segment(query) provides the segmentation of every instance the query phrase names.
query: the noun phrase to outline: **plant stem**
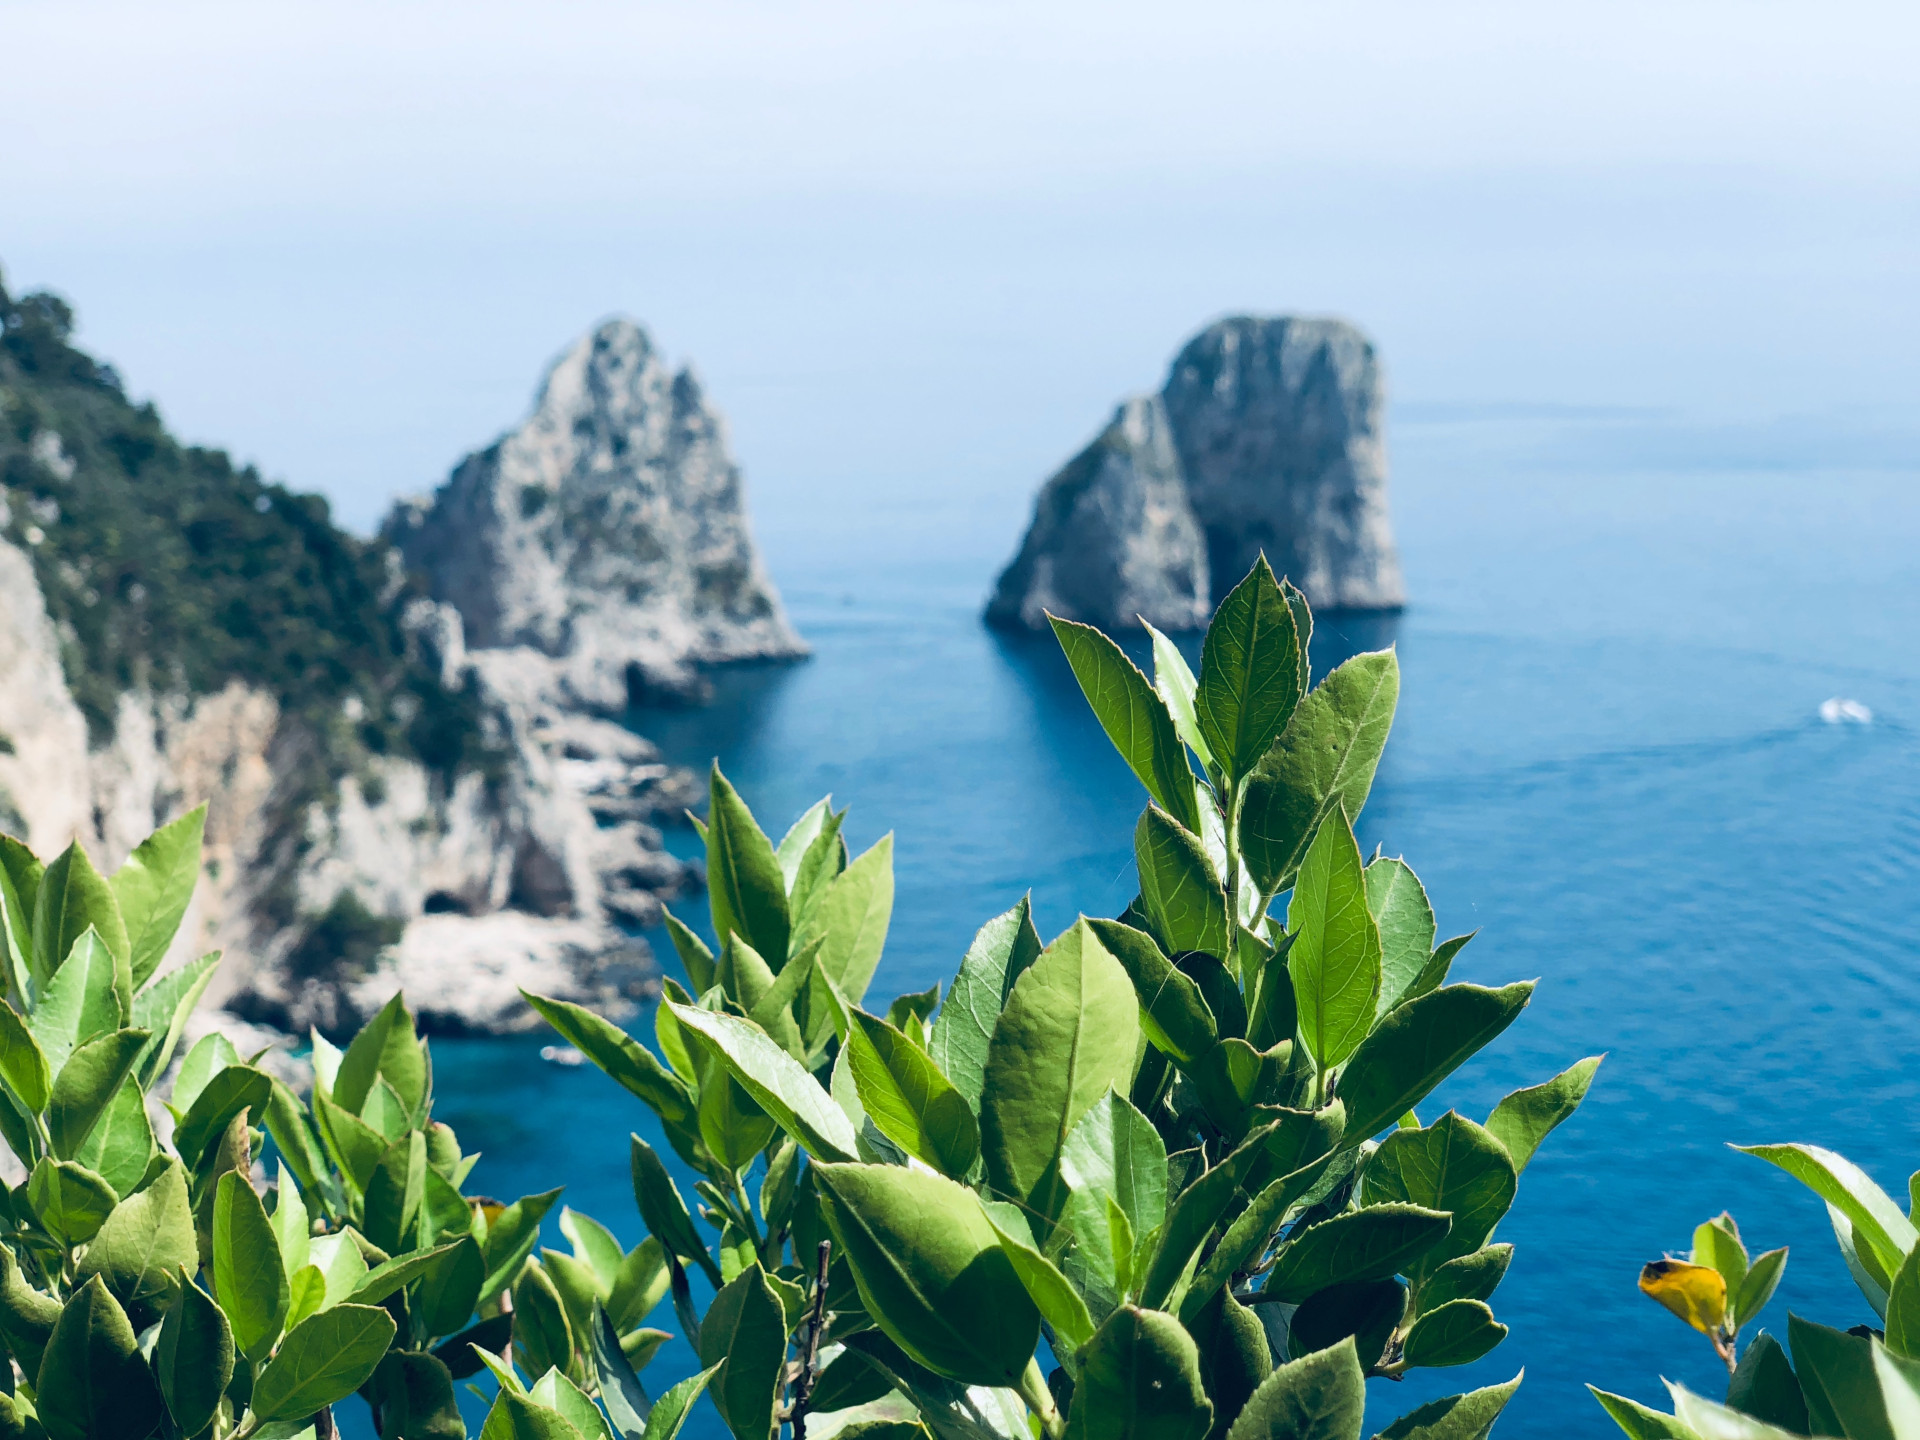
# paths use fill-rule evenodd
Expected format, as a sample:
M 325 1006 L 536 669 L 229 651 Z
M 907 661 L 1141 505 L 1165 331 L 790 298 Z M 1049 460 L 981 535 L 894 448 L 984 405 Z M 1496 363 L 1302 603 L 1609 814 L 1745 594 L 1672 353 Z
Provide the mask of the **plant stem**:
M 807 1326 L 807 1336 L 794 1380 L 795 1393 L 788 1409 L 794 1440 L 806 1440 L 806 1417 L 808 1404 L 817 1376 L 815 1371 L 825 1315 L 825 1302 L 828 1289 L 832 1240 L 823 1239 L 819 1244 L 815 1285 Z
M 1037 1359 L 1030 1359 L 1018 1383 L 1018 1393 L 1039 1418 L 1044 1436 L 1049 1440 L 1060 1440 L 1065 1435 L 1066 1425 L 1055 1404 Z
M 744 1186 L 742 1174 L 736 1171 L 732 1173 L 732 1185 L 734 1198 L 756 1254 L 761 1256 L 763 1264 L 768 1257 L 764 1254 L 764 1241 L 754 1216 L 752 1206 Z

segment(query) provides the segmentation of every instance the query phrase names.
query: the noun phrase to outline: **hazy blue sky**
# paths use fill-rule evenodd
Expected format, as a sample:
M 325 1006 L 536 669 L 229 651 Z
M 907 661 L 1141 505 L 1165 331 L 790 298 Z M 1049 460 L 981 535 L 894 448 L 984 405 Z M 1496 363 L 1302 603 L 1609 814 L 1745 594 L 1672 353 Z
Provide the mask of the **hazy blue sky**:
M 727 415 L 763 517 L 868 497 L 971 516 L 1012 543 L 1033 485 L 1087 436 L 1124 392 L 1153 387 L 1183 337 L 1220 312 L 1253 309 L 1343 313 L 1377 337 L 1401 420 L 1460 405 L 1652 406 L 1692 425 L 1912 437 L 1919 379 L 1920 9 L 1894 4 L 1008 4 L 135 4 L 0 2 L 0 257 L 10 288 L 55 287 L 80 306 L 83 336 L 190 437 L 224 444 L 293 484 L 326 490 L 360 526 L 519 417 L 542 366 L 575 333 L 615 310 L 643 319 L 673 356 L 692 359 Z

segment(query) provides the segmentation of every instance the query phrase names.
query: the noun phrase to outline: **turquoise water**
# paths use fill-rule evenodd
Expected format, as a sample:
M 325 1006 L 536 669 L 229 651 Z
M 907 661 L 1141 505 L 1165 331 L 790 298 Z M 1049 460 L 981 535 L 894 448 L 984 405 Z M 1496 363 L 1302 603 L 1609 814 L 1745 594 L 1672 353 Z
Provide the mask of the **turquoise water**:
M 1706 1343 L 1634 1291 L 1641 1263 L 1687 1245 L 1694 1223 L 1731 1207 L 1754 1249 L 1790 1244 L 1794 1254 L 1764 1324 L 1780 1331 L 1790 1308 L 1845 1325 L 1871 1318 L 1837 1258 L 1822 1208 L 1792 1181 L 1726 1144 L 1802 1138 L 1845 1151 L 1899 1195 L 1920 1158 L 1913 1115 L 1920 1074 L 1920 745 L 1920 515 L 1911 445 L 1898 438 L 1844 448 L 1796 430 L 1715 432 L 1655 416 L 1431 413 L 1398 426 L 1395 508 L 1414 605 L 1398 618 L 1322 617 L 1315 670 L 1359 649 L 1397 644 L 1405 674 L 1401 712 L 1359 832 L 1420 871 L 1446 934 L 1478 929 L 1454 975 L 1486 983 L 1540 977 L 1532 1008 L 1431 1101 L 1481 1119 L 1501 1095 L 1599 1051 L 1608 1055 L 1586 1107 L 1537 1156 L 1498 1235 L 1519 1247 L 1494 1307 L 1512 1334 L 1476 1365 L 1372 1386 L 1376 1424 L 1428 1397 L 1527 1373 L 1504 1433 L 1611 1433 L 1582 1381 L 1654 1400 L 1663 1374 L 1714 1394 L 1725 1378 Z M 855 848 L 895 831 L 899 896 L 876 995 L 948 979 L 976 926 L 1030 887 L 1043 933 L 1126 904 L 1139 791 L 1096 727 L 1050 642 L 1006 639 L 977 624 L 978 605 L 1018 531 L 1008 499 L 906 490 L 807 505 L 769 500 L 757 516 L 775 575 L 816 654 L 807 664 L 724 673 L 711 708 L 635 719 L 674 759 L 699 765 L 714 753 L 771 829 L 826 791 L 850 806 Z M 653 1135 L 645 1109 L 595 1072 L 543 1066 L 530 1039 L 436 1044 L 441 1113 L 484 1158 L 475 1183 L 502 1197 L 566 1183 L 569 1198 L 631 1244 L 641 1233 L 627 1181 L 626 1131 Z M 1823 724 L 1818 707 L 1833 696 L 1871 707 L 1871 725 Z M 678 1341 L 648 1371 L 655 1392 L 692 1365 Z M 708 1407 L 694 1433 L 726 1433 Z

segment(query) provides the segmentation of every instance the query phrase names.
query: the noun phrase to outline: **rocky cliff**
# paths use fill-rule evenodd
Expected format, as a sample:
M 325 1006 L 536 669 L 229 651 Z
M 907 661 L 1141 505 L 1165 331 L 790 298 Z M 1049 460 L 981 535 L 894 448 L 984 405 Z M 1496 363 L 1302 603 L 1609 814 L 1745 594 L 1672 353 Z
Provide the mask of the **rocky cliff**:
M 1388 514 L 1381 375 L 1374 348 L 1356 328 L 1339 320 L 1236 317 L 1209 326 L 1181 349 L 1158 396 L 1127 401 L 1108 430 L 1043 486 L 1022 548 L 999 580 L 986 614 L 993 623 L 1040 628 L 1046 612 L 1107 626 L 1134 626 L 1140 616 L 1161 629 L 1196 628 L 1263 551 L 1276 571 L 1290 577 L 1316 609 L 1392 609 L 1404 603 L 1404 587 Z
M 717 419 L 688 375 L 665 378 L 643 334 L 629 324 L 603 326 L 555 366 L 529 425 L 462 465 L 436 504 L 405 507 L 393 530 L 409 548 L 358 540 L 332 526 L 323 501 L 268 484 L 221 453 L 179 446 L 150 407 L 131 404 L 114 373 L 71 346 L 71 313 L 56 299 L 0 291 L 0 825 L 47 856 L 77 837 L 111 867 L 152 827 L 208 800 L 205 872 L 170 963 L 219 947 L 225 956 L 209 997 L 235 1022 L 345 1030 L 403 985 L 424 1022 L 445 1032 L 526 1026 L 521 984 L 613 1009 L 651 983 L 650 955 L 630 931 L 657 922 L 661 902 L 702 878 L 665 851 L 660 830 L 700 794 L 692 776 L 663 764 L 651 743 L 606 716 L 637 682 L 683 687 L 699 663 L 799 649 L 757 562 Z M 480 517 L 463 537 L 457 505 Z

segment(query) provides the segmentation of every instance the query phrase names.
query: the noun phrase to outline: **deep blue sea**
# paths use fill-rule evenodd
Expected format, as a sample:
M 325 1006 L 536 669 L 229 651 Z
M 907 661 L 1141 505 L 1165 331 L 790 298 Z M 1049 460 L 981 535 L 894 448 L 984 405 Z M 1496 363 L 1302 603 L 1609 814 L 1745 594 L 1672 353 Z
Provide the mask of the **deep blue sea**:
M 1789 1307 L 1845 1326 L 1871 1317 L 1839 1261 L 1822 1206 L 1792 1180 L 1727 1145 L 1801 1138 L 1846 1152 L 1899 1196 L 1920 1159 L 1920 494 L 1920 447 L 1900 439 L 1844 444 L 1845 427 L 1708 427 L 1655 413 L 1429 410 L 1396 420 L 1394 505 L 1413 604 L 1398 618 L 1322 616 L 1314 642 L 1316 674 L 1358 649 L 1397 645 L 1405 674 L 1400 712 L 1360 833 L 1418 869 L 1446 934 L 1478 929 L 1453 974 L 1485 984 L 1539 977 L 1531 1009 L 1430 1101 L 1482 1119 L 1500 1096 L 1594 1052 L 1608 1055 L 1584 1109 L 1543 1147 L 1499 1232 L 1518 1252 L 1493 1305 L 1512 1334 L 1480 1363 L 1370 1387 L 1375 1426 L 1426 1398 L 1527 1373 L 1502 1433 L 1614 1434 L 1582 1382 L 1661 1400 L 1661 1374 L 1717 1396 L 1725 1377 L 1705 1341 L 1635 1291 L 1641 1263 L 1687 1245 L 1696 1222 L 1730 1207 L 1754 1250 L 1790 1244 L 1793 1258 L 1763 1324 L 1782 1330 Z M 878 996 L 949 979 L 977 925 L 1031 888 L 1042 933 L 1121 908 L 1133 893 L 1129 836 L 1142 799 L 1049 641 L 1010 639 L 982 628 L 977 612 L 1024 519 L 1007 495 L 962 496 L 905 484 L 888 494 L 766 498 L 755 516 L 774 574 L 815 655 L 805 663 L 722 673 L 711 707 L 634 719 L 676 761 L 718 759 L 774 833 L 823 792 L 848 805 L 854 848 L 895 832 L 898 896 Z M 441 1114 L 483 1158 L 475 1184 L 501 1197 L 556 1186 L 631 1245 L 642 1233 L 628 1185 L 626 1132 L 658 1137 L 646 1111 L 596 1072 L 542 1065 L 536 1038 L 435 1045 Z M 1871 707 L 1871 724 L 1824 724 L 1819 706 L 1837 696 Z M 693 1365 L 677 1341 L 647 1371 L 654 1393 Z M 726 1433 L 708 1406 L 689 1433 Z

